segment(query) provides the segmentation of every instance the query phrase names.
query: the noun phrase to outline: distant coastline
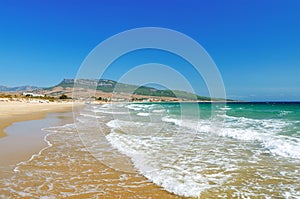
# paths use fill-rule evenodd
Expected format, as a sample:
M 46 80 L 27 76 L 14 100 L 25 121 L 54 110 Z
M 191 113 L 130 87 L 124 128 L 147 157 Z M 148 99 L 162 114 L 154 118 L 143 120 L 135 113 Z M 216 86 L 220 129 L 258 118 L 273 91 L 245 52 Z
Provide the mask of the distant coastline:
M 52 101 L 72 99 L 75 100 L 80 100 L 78 96 L 74 96 L 74 93 L 89 99 L 90 100 L 105 102 L 120 102 L 124 101 L 137 102 L 177 102 L 186 102 L 190 101 L 195 102 L 212 102 L 236 101 L 231 99 L 213 98 L 204 96 L 200 96 L 189 92 L 177 90 L 170 90 L 166 89 L 164 90 L 152 87 L 134 85 L 121 83 L 111 80 L 102 79 L 98 80 L 82 79 L 77 80 L 73 79 L 64 79 L 58 84 L 54 86 L 46 88 L 41 88 L 30 86 L 26 86 L 14 87 L 9 90 L 10 87 L 0 86 L 0 100 L 4 98 L 11 100 L 12 98 L 45 100 Z

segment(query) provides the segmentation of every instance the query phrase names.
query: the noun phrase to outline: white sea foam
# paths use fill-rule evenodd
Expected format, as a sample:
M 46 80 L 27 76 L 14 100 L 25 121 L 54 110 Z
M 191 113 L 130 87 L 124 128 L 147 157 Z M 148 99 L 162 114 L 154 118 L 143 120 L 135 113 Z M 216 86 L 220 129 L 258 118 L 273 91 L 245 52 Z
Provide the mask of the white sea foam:
M 269 150 L 273 154 L 285 157 L 295 158 L 300 159 L 300 138 L 292 138 L 288 136 L 281 136 L 277 135 L 287 126 L 291 123 L 276 119 L 262 120 L 239 117 L 225 116 L 225 120 L 222 127 L 215 131 L 214 125 L 212 120 L 199 120 L 198 122 L 191 120 L 181 120 L 173 118 L 165 117 L 161 119 L 166 122 L 170 122 L 182 127 L 189 128 L 193 130 L 197 130 L 199 132 L 208 132 L 215 133 L 220 136 L 228 137 L 244 141 L 255 141 L 260 142 L 262 146 Z
M 165 109 L 157 109 L 159 110 L 154 110 L 151 112 L 156 113 L 162 113 L 166 112 Z
M 104 104 L 105 105 L 97 106 L 93 106 L 87 107 L 85 108 L 83 113 L 80 114 L 86 114 L 93 115 L 99 113 L 103 113 L 111 115 L 118 114 L 127 114 L 127 112 L 125 111 L 118 111 L 120 110 L 119 106 L 123 107 L 125 105 L 120 105 Z
M 174 165 L 172 161 L 166 161 L 166 156 L 173 157 L 165 151 L 173 150 L 176 155 L 185 149 L 176 148 L 177 145 L 186 145 L 182 143 L 175 144 L 171 145 L 166 143 L 173 143 L 166 138 L 158 137 L 150 139 L 139 137 L 128 137 L 113 132 L 106 137 L 114 147 L 131 158 L 135 166 L 142 174 L 155 183 L 163 187 L 169 191 L 182 196 L 192 196 L 197 197 L 202 191 L 214 187 L 209 182 L 214 182 L 216 186 L 222 183 L 229 176 L 219 172 L 217 176 L 209 175 L 198 175 L 201 168 L 197 167 L 187 166 L 193 161 L 206 158 L 203 156 L 195 154 L 191 157 L 191 162 L 183 162 L 178 165 L 178 161 Z M 277 135 L 284 129 L 292 123 L 277 119 L 265 119 L 265 120 L 240 117 L 225 116 L 222 128 L 214 128 L 215 124 L 212 124 L 213 121 L 209 119 L 198 119 L 200 120 L 182 119 L 168 116 L 162 118 L 162 121 L 173 124 L 182 128 L 185 133 L 203 133 L 224 137 L 231 138 L 242 141 L 258 143 L 263 147 L 259 150 L 269 151 L 276 156 L 289 158 L 300 159 L 300 139 Z M 209 164 L 217 164 L 217 162 L 230 161 L 230 164 L 226 163 L 224 167 L 227 172 L 233 172 L 238 169 L 232 164 L 241 161 L 237 158 L 236 151 L 239 150 L 239 145 L 236 145 L 237 149 L 231 151 L 232 155 L 229 155 L 228 160 L 224 159 L 228 154 L 218 158 L 216 154 L 220 153 L 217 145 L 213 152 L 214 156 L 210 157 Z M 247 161 L 255 164 L 261 159 L 254 155 Z M 161 153 L 165 155 L 162 157 L 156 155 Z M 157 149 L 162 149 L 163 152 L 158 152 Z M 212 142 L 210 138 L 210 144 L 215 146 Z M 189 129 L 193 131 L 187 131 L 183 129 Z M 200 136 L 199 139 L 203 139 L 204 136 Z M 152 163 L 157 161 L 157 165 Z M 197 178 L 192 178 L 192 176 L 197 176 Z M 129 125 L 124 123 L 121 125 Z
M 231 110 L 233 108 L 227 107 L 222 107 L 224 108 L 220 108 L 220 110 Z
M 133 110 L 138 111 L 142 110 L 142 107 L 141 107 L 134 104 L 130 104 L 132 105 L 128 105 L 127 108 Z
M 294 112 L 290 111 L 280 111 L 279 116 L 282 117 Z
M 104 104 L 100 106 L 101 108 L 107 108 L 112 107 L 113 104 L 109 103 L 105 104 Z M 95 109 L 98 109 L 99 107 L 99 106 L 94 106 Z
M 141 116 L 146 117 L 150 115 L 150 113 L 140 112 L 136 114 L 139 116 Z
M 118 128 L 120 126 L 118 124 L 119 120 L 112 120 L 107 123 L 106 124 L 107 126 L 114 129 L 114 128 Z
M 85 117 L 90 117 L 100 119 L 104 117 L 100 116 L 94 115 L 89 114 L 81 113 L 79 114 Z
M 155 106 L 152 104 L 130 104 L 126 106 L 127 108 L 132 110 L 137 111 L 150 109 Z
M 162 118 L 162 121 L 172 123 L 179 126 L 187 128 L 192 130 L 194 130 L 189 132 L 194 132 L 194 133 L 198 131 L 199 132 L 209 132 L 212 127 L 211 124 L 211 122 L 204 120 L 197 120 L 179 119 L 171 118 L 167 116 Z
M 39 151 L 37 154 L 33 154 L 28 160 L 24 161 L 21 162 L 17 164 L 13 171 L 15 172 L 19 172 L 19 166 L 22 165 L 29 163 L 31 161 L 36 157 L 40 156 L 44 150 L 45 150 L 53 146 L 51 142 L 48 139 L 49 136 L 53 133 L 54 133 L 58 132 L 62 130 L 66 130 L 70 131 L 74 129 L 75 127 L 75 125 L 73 124 L 66 124 L 62 126 L 55 126 L 41 129 L 44 131 L 50 132 L 45 135 L 44 140 L 47 144 L 49 146 L 47 146 Z
M 191 121 L 193 120 L 181 120 L 169 117 L 164 117 L 163 120 L 169 123 L 168 131 L 174 131 L 174 133 L 169 135 L 159 134 L 161 136 L 149 134 L 131 135 L 120 133 L 114 130 L 117 126 L 112 124 L 110 121 L 108 125 L 112 127 L 112 132 L 106 136 L 111 145 L 122 153 L 131 158 L 138 171 L 156 184 L 171 192 L 181 196 L 194 197 L 198 197 L 204 190 L 217 187 L 228 181 L 231 177 L 230 173 L 240 170 L 237 163 L 245 161 L 239 158 L 237 151 L 243 150 L 243 144 L 228 146 L 218 141 L 217 135 L 232 138 L 239 140 L 260 142 L 262 146 L 269 150 L 273 153 L 281 156 L 298 158 L 297 152 L 299 151 L 298 145 L 293 145 L 290 140 L 286 140 L 286 137 L 280 137 L 275 134 L 270 133 L 261 135 L 257 132 L 250 129 L 244 129 L 243 126 L 239 129 L 232 128 L 236 125 L 225 125 L 225 131 L 217 133 L 213 131 L 209 124 L 205 125 L 210 120 Z M 190 150 L 189 144 L 191 144 L 189 139 L 186 138 L 189 127 L 194 130 L 197 129 L 199 134 L 194 141 Z M 271 124 L 276 123 L 276 121 L 262 121 L 259 126 L 267 127 L 271 129 Z M 116 121 L 119 122 L 119 127 L 123 125 L 134 127 L 133 122 Z M 256 164 L 260 160 L 254 155 L 246 161 Z M 280 122 L 272 126 L 274 128 L 283 128 L 285 125 Z M 177 134 L 176 129 L 185 136 L 176 139 Z M 251 119 L 243 118 L 242 120 L 250 122 L 258 122 Z M 211 173 L 201 174 L 202 170 L 210 171 L 211 168 Z M 225 171 L 215 173 L 214 170 L 222 169 Z M 176 126 L 184 127 L 178 130 Z M 205 142 L 198 142 L 197 140 L 202 140 Z M 270 178 L 267 174 L 264 178 Z M 201 125 L 206 127 L 201 129 Z M 223 147 L 227 149 L 223 152 Z M 296 196 L 291 190 L 292 195 Z M 216 167 L 209 168 L 213 165 Z M 246 157 L 242 154 L 241 157 Z M 205 166 L 210 164 L 210 167 Z
M 112 115 L 117 114 L 129 114 L 126 112 L 115 111 L 112 109 L 95 109 L 97 110 L 92 110 L 92 112 L 97 113 L 103 113 Z
M 208 155 L 203 156 L 201 144 L 191 148 L 191 143 L 197 134 L 191 133 L 188 128 L 183 129 L 179 129 L 175 126 L 171 125 L 167 126 L 168 133 L 163 131 L 158 134 L 151 133 L 150 128 L 151 130 L 155 127 L 149 128 L 147 127 L 143 129 L 144 123 L 133 121 L 112 120 L 106 124 L 112 128 L 112 132 L 106 136 L 111 145 L 122 153 L 131 158 L 134 165 L 138 170 L 142 174 L 156 184 L 163 187 L 167 190 L 176 194 L 189 197 L 191 196 L 196 197 L 204 190 L 218 185 L 226 180 L 231 175 L 226 175 L 222 173 L 207 175 L 200 174 L 199 172 L 203 169 L 199 160 L 206 159 L 207 162 L 211 164 L 220 164 L 227 171 L 234 170 L 233 165 L 227 164 L 222 165 L 222 161 L 216 161 Z M 175 123 L 179 125 L 183 124 L 184 127 L 188 127 L 196 125 L 195 129 L 199 129 L 197 121 L 178 120 L 173 118 L 164 117 L 163 120 L 169 123 Z M 122 128 L 127 130 L 127 132 L 119 133 Z M 193 155 L 187 158 L 186 159 L 185 153 Z M 138 129 L 138 134 L 131 133 L 137 129 Z M 198 139 L 203 139 L 199 137 Z
M 176 194 L 189 197 L 192 196 L 199 196 L 202 191 L 213 186 L 208 183 L 213 180 L 216 184 L 220 183 L 226 179 L 226 175 L 219 175 L 206 177 L 199 173 L 199 167 L 186 166 L 193 163 L 194 159 L 186 160 L 184 158 L 177 160 L 179 153 L 184 151 L 184 145 L 173 145 L 173 137 L 167 137 L 139 136 L 133 136 L 121 134 L 112 131 L 106 138 L 111 144 L 121 152 L 131 158 L 136 168 L 146 177 L 156 184 L 163 187 L 167 190 Z M 160 150 L 164 150 L 164 153 L 161 153 Z M 196 160 L 200 157 L 196 155 Z M 176 165 L 174 162 L 177 159 Z

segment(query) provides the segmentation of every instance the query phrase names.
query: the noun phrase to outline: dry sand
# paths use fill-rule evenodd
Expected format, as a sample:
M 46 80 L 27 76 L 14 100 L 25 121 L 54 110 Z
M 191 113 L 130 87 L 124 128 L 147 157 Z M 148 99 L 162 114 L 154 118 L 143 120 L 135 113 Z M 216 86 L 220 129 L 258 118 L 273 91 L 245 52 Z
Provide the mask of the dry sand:
M 74 103 L 68 102 L 55 102 L 43 103 L 35 102 L 36 101 L 28 103 L 26 102 L 0 102 L 0 137 L 2 137 L 6 135 L 4 131 L 4 129 L 12 124 L 12 123 L 17 122 L 24 121 L 41 119 L 45 117 L 47 113 L 62 112 L 67 112 L 72 110 L 72 104 Z

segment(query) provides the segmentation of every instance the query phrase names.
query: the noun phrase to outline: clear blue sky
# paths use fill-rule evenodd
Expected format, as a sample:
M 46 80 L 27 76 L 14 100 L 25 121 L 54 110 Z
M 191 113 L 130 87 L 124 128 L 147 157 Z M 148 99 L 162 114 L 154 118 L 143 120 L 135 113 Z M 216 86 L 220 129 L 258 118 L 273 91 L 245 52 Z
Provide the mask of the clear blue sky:
M 300 100 L 300 0 L 247 0 L 243 1 L 201 0 L 153 0 L 149 1 L 141 0 L 132 1 L 117 0 L 34 0 L 12 0 L 8 1 L 0 0 L 0 85 L 13 86 L 22 85 L 53 86 L 64 78 L 74 78 L 82 61 L 93 48 L 102 41 L 113 35 L 125 30 L 139 27 L 154 26 L 169 28 L 179 31 L 195 39 L 206 49 L 217 65 L 222 75 L 227 91 L 228 97 L 236 99 L 257 100 Z M 106 78 L 116 79 L 118 74 L 111 71 Z

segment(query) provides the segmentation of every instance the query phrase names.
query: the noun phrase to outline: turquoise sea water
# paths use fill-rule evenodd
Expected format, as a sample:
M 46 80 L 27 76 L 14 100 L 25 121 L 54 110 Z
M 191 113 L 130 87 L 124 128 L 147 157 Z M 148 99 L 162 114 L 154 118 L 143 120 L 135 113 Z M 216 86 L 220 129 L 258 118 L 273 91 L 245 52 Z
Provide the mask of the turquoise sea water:
M 231 197 L 296 198 L 300 198 L 300 103 L 230 103 L 226 104 L 218 103 L 139 103 L 135 104 L 120 105 L 116 107 L 94 107 L 96 112 L 105 112 L 110 108 L 115 118 L 106 124 L 112 129 L 106 137 L 112 146 L 130 158 L 139 172 L 155 183 L 169 191 L 182 196 L 196 196 L 206 195 L 218 197 Z

